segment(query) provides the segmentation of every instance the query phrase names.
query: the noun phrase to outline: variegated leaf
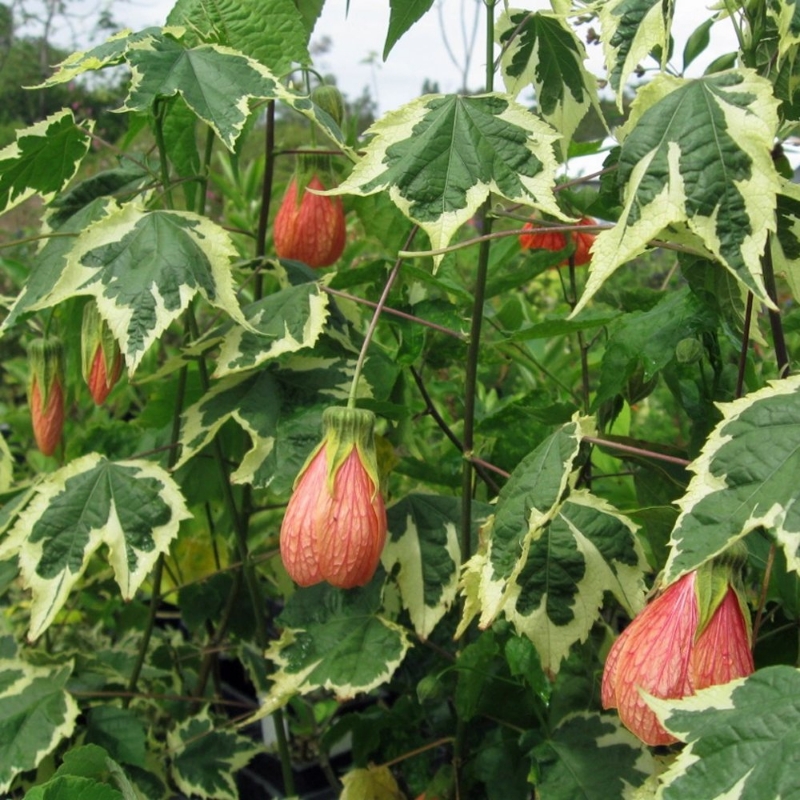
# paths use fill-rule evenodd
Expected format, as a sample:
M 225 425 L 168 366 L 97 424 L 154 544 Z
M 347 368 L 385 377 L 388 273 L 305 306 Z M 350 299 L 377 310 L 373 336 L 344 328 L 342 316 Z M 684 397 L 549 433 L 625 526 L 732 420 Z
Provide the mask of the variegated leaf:
M 148 111 L 158 98 L 169 97 L 179 93 L 195 114 L 212 128 L 223 143 L 232 150 L 250 112 L 249 101 L 254 98 L 274 98 L 281 92 L 277 80 L 267 68 L 236 50 L 216 45 L 202 45 L 189 49 L 173 38 L 166 36 L 162 38 L 149 38 L 129 44 L 126 57 L 132 71 L 132 79 L 129 93 L 121 110 L 136 111 Z
M 36 488 L 36 496 L 19 516 L 15 525 L 0 545 L 0 560 L 18 554 L 23 585 L 32 591 L 29 639 L 34 640 L 45 631 L 65 602 L 71 589 L 83 574 L 92 555 L 104 543 L 108 549 L 108 557 L 124 599 L 130 599 L 146 577 L 160 553 L 167 552 L 170 542 L 177 534 L 180 521 L 190 516 L 178 487 L 164 469 L 145 461 L 112 462 L 93 452 L 48 475 Z
M 16 131 L 16 141 L 0 150 L 0 213 L 12 209 L 30 197 L 38 195 L 47 203 L 74 177 L 91 143 L 90 133 L 94 126 L 92 122 L 86 123 L 86 129 L 77 127 L 72 110 L 64 109 L 31 126 Z
M 387 188 L 392 200 L 404 214 L 427 232 L 434 250 L 446 246 L 458 228 L 470 219 L 491 191 L 511 201 L 526 204 L 563 218 L 552 193 L 557 163 L 552 149 L 559 136 L 544 122 L 515 102 L 497 93 L 478 96 L 430 95 L 419 98 L 386 115 L 371 127 L 372 138 L 350 176 L 337 188 L 325 194 L 352 194 L 366 196 Z M 442 255 L 434 256 L 434 266 L 439 265 Z
M 228 419 L 233 418 L 251 437 L 253 446 L 244 457 L 238 471 L 231 478 L 236 482 L 237 473 L 243 471 L 251 475 L 274 448 L 281 403 L 281 390 L 272 375 L 264 371 L 227 377 L 216 384 L 199 401 L 188 408 L 181 416 L 180 442 L 182 447 L 181 456 L 175 468 L 179 468 L 211 441 L 219 429 Z M 253 464 L 257 448 L 260 457 Z
M 780 0 L 780 2 L 771 2 L 767 4 L 767 13 L 774 18 L 778 29 L 779 56 L 784 59 L 800 42 L 800 3 L 796 0 Z
M 169 732 L 167 736 L 167 744 L 171 753 L 171 775 L 180 790 L 187 796 L 206 798 L 206 800 L 238 800 L 239 796 L 234 774 L 264 748 L 251 738 L 243 736 L 231 730 L 216 729 L 206 710 L 188 719 Z
M 622 142 L 619 164 L 619 180 L 625 187 L 625 204 L 617 226 L 599 233 L 592 250 L 593 254 L 587 286 L 575 310 L 576 315 L 619 266 L 638 255 L 669 226 L 684 223 L 715 257 L 764 303 L 772 307 L 763 284 L 760 261 L 769 231 L 775 230 L 776 195 L 781 187 L 770 154 L 777 127 L 777 104 L 768 81 L 743 68 L 690 80 L 660 75 L 639 91 L 628 122 L 619 133 Z
M 0 792 L 7 792 L 16 775 L 33 769 L 66 738 L 72 735 L 79 712 L 78 705 L 65 688 L 72 671 L 72 665 L 38 667 L 19 660 L 0 660 Z
M 238 325 L 228 326 L 222 336 L 215 376 L 220 377 L 259 366 L 282 355 L 313 347 L 324 330 L 329 313 L 328 296 L 315 281 L 280 290 L 247 307 L 246 312 L 247 328 Z
M 777 201 L 777 235 L 770 237 L 771 250 L 775 272 L 782 274 L 790 288 L 795 299 L 800 301 L 800 185 L 784 180 Z
M 327 584 L 298 589 L 290 598 L 278 621 L 283 627 L 281 638 L 272 644 L 265 656 L 278 667 L 272 674 L 272 686 L 260 709 L 248 722 L 264 717 L 281 707 L 295 694 L 304 694 L 320 688 L 331 690 L 340 698 L 350 698 L 361 692 L 367 692 L 389 680 L 402 661 L 410 645 L 407 630 L 380 615 L 382 591 L 386 573 L 379 569 L 372 581 L 365 587 L 351 590 L 336 589 Z
M 186 212 L 174 211 L 147 211 L 137 203 L 128 203 L 92 225 L 79 237 L 67 255 L 67 262 L 57 286 L 28 308 L 37 309 L 50 306 L 78 294 L 90 294 L 95 297 L 100 313 L 108 323 L 123 352 L 130 375 L 134 373 L 146 351 L 183 311 L 198 291 L 212 305 L 224 310 L 238 323 L 247 325 L 235 295 L 231 266 L 236 250 L 227 233 L 207 218 Z
M 0 327 L 0 335 L 11 327 L 21 315 L 47 304 L 46 300 L 54 290 L 60 280 L 68 262 L 69 255 L 75 245 L 77 238 L 87 227 L 109 215 L 117 207 L 109 199 L 101 198 L 94 201 L 70 217 L 57 231 L 58 235 L 48 239 L 35 255 L 27 281 L 13 304 L 8 315 Z
M 397 580 L 403 605 L 407 608 L 416 633 L 424 639 L 428 637 L 438 622 L 452 605 L 456 597 L 460 567 L 460 548 L 458 536 L 460 521 L 460 500 L 454 497 L 420 494 L 410 494 L 389 508 L 387 513 L 389 536 L 381 557 L 384 566 L 390 574 L 395 564 L 400 564 Z M 489 506 L 482 506 L 478 511 L 484 516 L 488 514 Z
M 179 40 L 183 34 L 183 29 L 177 27 L 163 28 L 150 27 L 134 33 L 128 29 L 117 32 L 100 45 L 85 51 L 75 52 L 54 67 L 53 73 L 36 88 L 42 88 L 67 83 L 87 72 L 121 64 L 130 45 L 140 41 L 161 38 L 165 33 Z
M 646 559 L 635 534 L 636 526 L 604 501 L 584 490 L 574 490 L 546 524 L 534 532 L 525 563 L 508 592 L 504 608 L 506 617 L 513 623 L 517 631 L 531 639 L 539 654 L 543 668 L 550 673 L 556 673 L 573 644 L 584 641 L 597 619 L 606 592 L 611 592 L 632 618 L 643 607 L 645 600 L 644 574 L 647 569 Z
M 800 572 L 800 387 L 800 376 L 796 375 L 781 381 L 771 382 L 767 387 L 730 403 L 718 405 L 724 417 L 711 433 L 700 455 L 689 467 L 695 474 L 679 504 L 681 511 L 671 535 L 671 549 L 665 569 L 665 580 L 670 583 L 725 550 L 728 546 L 758 527 L 765 526 L 783 548 L 788 568 Z
M 599 19 L 602 29 L 602 39 L 605 61 L 611 86 L 617 94 L 618 106 L 622 109 L 624 91 L 628 80 L 639 64 L 656 48 L 660 49 L 662 56 L 662 68 L 666 61 L 669 45 L 669 38 L 674 12 L 674 0 L 608 0 L 600 5 Z
M 797 761 L 800 750 L 800 670 L 782 665 L 764 668 L 746 678 L 706 689 L 681 700 L 658 699 L 646 694 L 646 699 L 666 729 L 687 744 L 662 776 L 657 796 L 661 800 L 682 800 L 696 797 L 705 800 L 787 800 L 800 796 L 800 772 Z
M 547 122 L 562 134 L 562 152 L 566 149 L 565 143 L 570 142 L 577 127 L 592 105 L 597 105 L 597 87 L 595 77 L 584 68 L 586 53 L 582 43 L 561 16 L 550 13 L 510 9 L 503 12 L 496 25 L 496 40 L 504 49 L 501 62 L 503 79 L 508 92 L 515 97 L 529 85 L 534 87 L 538 110 Z
M 613 798 L 631 798 L 630 789 L 642 784 L 655 770 L 655 762 L 647 748 L 612 716 L 585 712 L 570 715 L 561 721 L 548 737 L 532 751 L 532 755 L 540 764 L 541 778 L 536 784 L 536 797 L 542 800 L 609 800 Z
M 480 627 L 486 628 L 506 606 L 517 577 L 525 566 L 534 533 L 542 528 L 555 514 L 564 495 L 575 480 L 576 462 L 583 437 L 594 432 L 592 420 L 576 418 L 549 437 L 520 462 L 499 494 L 496 513 L 483 531 L 484 545 L 468 562 L 462 579 L 468 600 L 459 630 L 464 630 L 476 612 L 480 611 Z

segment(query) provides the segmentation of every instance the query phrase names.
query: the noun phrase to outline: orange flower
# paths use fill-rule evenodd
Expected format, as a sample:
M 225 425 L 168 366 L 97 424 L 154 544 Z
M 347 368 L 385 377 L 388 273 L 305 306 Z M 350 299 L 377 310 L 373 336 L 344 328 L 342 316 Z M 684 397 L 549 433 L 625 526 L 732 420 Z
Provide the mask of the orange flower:
M 302 587 L 325 581 L 339 588 L 350 588 L 368 583 L 376 570 L 385 541 L 387 528 L 385 506 L 379 487 L 374 441 L 374 416 L 369 410 L 330 408 L 323 415 L 325 437 L 301 470 L 285 514 L 280 535 L 281 556 L 288 573 Z
M 617 638 L 606 660 L 602 684 L 602 703 L 604 708 L 617 708 L 623 724 L 648 745 L 669 744 L 678 741 L 664 729 L 641 695 L 639 688 L 658 698 L 682 698 L 702 689 L 749 675 L 754 669 L 750 645 L 749 618 L 732 583 L 730 565 L 708 564 L 684 576 L 669 586 L 644 609 Z M 698 596 L 706 597 L 709 602 L 701 609 Z
M 63 388 L 64 382 L 63 347 L 60 340 L 55 337 L 31 341 L 28 346 L 30 373 L 28 393 L 33 431 L 38 448 L 45 456 L 51 456 L 55 451 L 61 439 L 65 417 L 64 406 L 65 401 Z
M 279 257 L 301 261 L 314 268 L 329 266 L 339 259 L 344 249 L 346 234 L 345 216 L 341 198 L 317 195 L 304 189 L 308 188 L 322 191 L 326 188 L 315 173 L 301 190 L 298 198 L 298 177 L 292 178 L 275 219 L 273 233 L 275 249 Z
M 520 244 L 523 249 L 543 249 L 557 252 L 567 247 L 567 240 L 564 233 L 539 226 L 532 222 L 527 222 L 522 228 L 528 230 L 532 232 L 520 235 Z M 575 232 L 570 234 L 574 246 L 573 261 L 575 266 L 581 266 L 587 264 L 591 259 L 590 249 L 596 237 L 592 232 Z M 589 226 L 596 225 L 596 220 L 589 217 L 585 217 L 577 221 L 579 225 Z M 569 264 L 569 258 L 562 260 L 559 266 L 565 266 Z

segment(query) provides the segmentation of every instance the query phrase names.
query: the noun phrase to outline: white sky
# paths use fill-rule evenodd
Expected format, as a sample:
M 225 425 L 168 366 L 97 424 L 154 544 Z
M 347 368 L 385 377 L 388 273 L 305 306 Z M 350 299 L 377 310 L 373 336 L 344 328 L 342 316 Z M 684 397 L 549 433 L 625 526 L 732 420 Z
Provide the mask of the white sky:
M 328 0 L 312 36 L 312 45 L 327 36 L 331 39 L 330 51 L 317 57 L 315 66 L 322 72 L 334 74 L 340 88 L 351 100 L 357 98 L 366 85 L 382 112 L 395 108 L 419 95 L 425 80 L 438 81 L 441 92 L 453 92 L 461 88 L 461 70 L 453 63 L 443 42 L 442 29 L 446 30 L 453 54 L 461 66 L 464 62 L 464 28 L 467 40 L 476 8 L 483 8 L 483 0 L 435 0 L 432 10 L 396 44 L 386 63 L 381 60 L 389 18 L 389 0 L 350 0 L 347 14 L 347 0 Z M 174 0 L 72 0 L 66 4 L 69 9 L 85 8 L 84 21 L 101 6 L 110 6 L 115 20 L 135 30 L 152 25 L 163 25 Z M 677 0 L 674 27 L 676 61 L 680 65 L 685 40 L 698 24 L 709 16 L 706 5 L 712 0 Z M 697 75 L 713 57 L 735 48 L 735 39 L 730 21 L 721 21 L 712 28 L 712 45 L 709 56 L 697 60 L 694 71 Z M 472 90 L 482 89 L 485 63 L 482 29 L 478 31 L 467 83 Z M 546 10 L 550 8 L 549 0 L 516 0 L 511 6 L 533 10 Z M 589 47 L 591 70 L 599 76 L 603 74 L 600 46 Z M 69 38 L 82 36 L 80 16 Z M 502 89 L 499 79 L 496 88 Z

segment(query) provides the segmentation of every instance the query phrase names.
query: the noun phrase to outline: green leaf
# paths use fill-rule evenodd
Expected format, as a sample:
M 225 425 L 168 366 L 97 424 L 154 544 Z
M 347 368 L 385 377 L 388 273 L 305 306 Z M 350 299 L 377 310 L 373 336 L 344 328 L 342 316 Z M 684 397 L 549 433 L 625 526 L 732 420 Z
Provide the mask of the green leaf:
M 507 91 L 515 97 L 532 83 L 536 94 L 538 109 L 546 121 L 562 134 L 562 149 L 566 147 L 582 119 L 593 105 L 597 107 L 597 81 L 584 67 L 586 52 L 580 40 L 562 17 L 551 13 L 511 9 L 502 13 L 496 24 L 496 40 L 504 48 L 501 60 L 502 74 Z
M 13 482 L 13 473 L 14 459 L 8 444 L 3 436 L 0 436 L 0 493 L 4 493 L 8 491 Z
M 97 745 L 105 749 L 114 760 L 121 763 L 144 767 L 146 747 L 145 740 L 145 729 L 138 717 L 129 710 L 108 705 L 92 707 L 87 713 L 86 742 Z
M 319 688 L 333 690 L 339 698 L 350 698 L 360 692 L 368 692 L 390 679 L 402 661 L 410 645 L 406 630 L 379 614 L 385 574 L 380 568 L 372 581 L 366 587 L 349 590 L 336 589 L 325 583 L 299 589 L 290 598 L 278 620 L 284 627 L 281 638 L 270 646 L 265 656 L 278 667 L 272 674 L 273 685 L 257 714 L 246 721 L 263 718 L 282 706 L 297 693 L 305 694 Z
M 212 128 L 228 149 L 232 150 L 249 114 L 249 99 L 254 98 L 273 98 L 282 93 L 278 87 L 276 78 L 264 66 L 235 50 L 215 45 L 203 45 L 188 49 L 172 37 L 147 39 L 131 44 L 127 53 L 127 59 L 131 66 L 132 78 L 129 93 L 121 110 L 134 111 L 149 111 L 157 99 L 180 94 L 192 110 Z
M 108 784 L 89 778 L 71 775 L 60 775 L 53 778 L 44 784 L 33 787 L 25 796 L 25 800 L 71 800 L 76 797 L 82 800 L 124 800 L 123 794 Z
M 245 766 L 263 747 L 251 739 L 229 730 L 216 730 L 206 710 L 180 724 L 167 734 L 167 745 L 173 753 L 171 764 L 171 775 L 180 790 L 187 795 L 196 796 L 210 800 L 238 800 L 239 796 L 235 780 L 235 772 Z
M 669 38 L 674 12 L 674 0 L 609 0 L 600 7 L 599 18 L 603 33 L 602 39 L 605 61 L 611 85 L 617 94 L 618 106 L 622 109 L 624 89 L 629 78 L 642 60 L 646 59 L 654 48 L 659 48 L 665 59 L 669 49 Z
M 309 57 L 307 43 L 313 24 L 309 29 L 304 20 L 304 7 L 309 1 L 297 2 L 293 0 L 216 0 L 210 3 L 203 0 L 178 0 L 167 17 L 168 25 L 185 26 L 196 36 L 237 50 L 266 66 L 276 74 L 288 72 L 294 62 L 308 65 Z
M 167 551 L 171 540 L 176 536 L 180 521 L 190 516 L 177 485 L 163 469 L 146 461 L 111 462 L 93 452 L 50 474 L 36 488 L 36 495 L 0 546 L 0 560 L 19 553 L 23 585 L 32 590 L 30 640 L 36 639 L 51 623 L 86 568 L 92 554 L 104 543 L 109 548 L 108 557 L 124 599 L 130 599 L 147 576 L 159 554 Z
M 787 666 L 773 666 L 758 671 L 749 677 L 704 690 L 682 700 L 660 700 L 646 696 L 665 728 L 688 744 L 662 776 L 658 797 L 664 800 L 676 800 L 693 797 L 709 800 L 761 800 L 765 798 L 788 799 L 800 796 L 800 772 L 797 768 L 797 754 L 800 750 L 800 671 Z
M 196 201 L 200 186 L 197 178 L 201 173 L 201 164 L 197 138 L 197 117 L 181 97 L 175 97 L 167 106 L 162 125 L 166 154 L 178 177 L 183 180 L 182 187 L 186 200 L 186 208 L 197 208 Z
M 77 127 L 72 110 L 64 109 L 29 127 L 16 131 L 16 141 L 0 151 L 0 213 L 11 209 L 37 193 L 46 203 L 50 201 L 74 176 L 92 141 L 89 134 L 93 129 L 93 124 L 88 122 L 88 131 Z
M 681 511 L 671 536 L 671 550 L 665 569 L 665 581 L 670 583 L 725 550 L 729 545 L 760 526 L 767 528 L 783 548 L 789 568 L 800 573 L 800 491 L 797 478 L 800 473 L 800 376 L 792 376 L 730 403 L 718 404 L 723 417 L 709 437 L 700 455 L 689 468 L 695 473 L 684 496 L 679 502 Z
M 594 402 L 595 407 L 604 401 L 622 392 L 628 380 L 637 370 L 641 368 L 641 380 L 646 383 L 674 359 L 676 347 L 681 340 L 698 335 L 715 328 L 716 320 L 706 304 L 685 287 L 665 294 L 655 307 L 646 312 L 638 311 L 624 315 L 611 325 L 609 338 L 603 356 L 600 374 L 600 382 Z
M 525 564 L 510 587 L 504 613 L 519 633 L 528 636 L 536 647 L 545 671 L 555 674 L 574 643 L 585 640 L 597 619 L 606 592 L 610 592 L 632 617 L 643 608 L 645 600 L 644 574 L 647 569 L 646 559 L 635 534 L 636 526 L 604 501 L 583 490 L 574 490 L 546 525 L 534 532 Z
M 77 294 L 90 294 L 96 298 L 98 309 L 119 342 L 130 374 L 134 373 L 146 351 L 186 308 L 197 291 L 211 304 L 227 312 L 234 320 L 246 325 L 235 294 L 230 264 L 237 252 L 228 234 L 205 217 L 181 211 L 146 211 L 137 203 L 128 203 L 89 227 L 74 243 L 57 286 L 28 307 L 34 310 L 54 305 Z M 62 253 L 58 252 L 52 262 L 57 269 Z
M 85 72 L 121 64 L 130 45 L 134 43 L 159 37 L 164 33 L 180 39 L 184 32 L 177 28 L 165 28 L 150 27 L 134 33 L 127 29 L 114 34 L 102 44 L 88 50 L 74 53 L 55 66 L 53 74 L 36 88 L 42 88 L 70 82 Z
M 401 565 L 397 580 L 404 607 L 408 609 L 415 632 L 425 640 L 455 600 L 460 569 L 460 549 L 458 535 L 460 520 L 460 500 L 454 497 L 420 494 L 409 494 L 387 510 L 389 537 L 382 554 L 382 563 L 389 573 L 395 564 Z
M 454 702 L 460 718 L 467 722 L 471 720 L 479 711 L 481 703 L 481 696 L 488 681 L 488 677 L 491 673 L 492 665 L 500 651 L 493 632 L 489 630 L 484 632 L 473 642 L 465 646 L 459 655 L 456 664 L 458 679 L 454 696 Z
M 401 37 L 431 9 L 434 0 L 390 0 L 390 17 L 388 30 L 383 52 L 383 60 L 385 61 L 394 46 Z
M 72 735 L 79 712 L 77 704 L 65 688 L 72 671 L 72 665 L 37 667 L 18 660 L 0 660 L 0 792 L 7 791 L 16 775 L 34 768 L 66 738 Z
M 628 122 L 618 133 L 622 141 L 619 163 L 619 181 L 625 187 L 625 205 L 617 225 L 597 235 L 587 285 L 574 313 L 578 312 L 618 267 L 644 251 L 651 240 L 663 235 L 668 226 L 685 223 L 693 236 L 765 304 L 772 308 L 762 280 L 760 261 L 769 231 L 775 230 L 776 195 L 781 185 L 770 155 L 778 123 L 777 106 L 770 83 L 749 70 L 739 69 L 689 81 L 661 74 L 639 91 Z
M 710 18 L 705 20 L 690 34 L 685 45 L 683 55 L 683 67 L 684 73 L 687 68 L 708 46 L 710 42 L 710 30 L 716 19 Z
M 800 186 L 792 182 L 784 181 L 777 199 L 777 235 L 772 237 L 770 241 L 774 267 L 776 273 L 783 274 L 790 288 L 795 299 L 800 299 Z
M 17 321 L 20 316 L 41 306 L 52 293 L 60 280 L 67 264 L 68 257 L 78 237 L 89 225 L 102 219 L 110 214 L 114 207 L 108 199 L 97 199 L 74 214 L 58 229 L 58 236 L 47 239 L 42 247 L 34 256 L 29 277 L 6 318 L 0 327 L 0 334 L 6 331 Z
M 526 204 L 563 218 L 552 193 L 556 169 L 553 144 L 559 137 L 548 125 L 516 103 L 496 93 L 479 96 L 435 95 L 424 96 L 386 115 L 369 130 L 374 136 L 350 176 L 329 194 L 352 194 L 365 196 L 386 189 L 397 207 L 428 234 L 434 250 L 446 246 L 457 229 L 470 219 L 491 191 L 511 201 Z M 433 263 L 437 267 L 443 256 L 436 255 Z
M 567 716 L 545 741 L 534 749 L 533 756 L 540 762 L 541 780 L 536 783 L 536 796 L 542 800 L 607 800 L 629 796 L 629 787 L 639 786 L 655 769 L 655 763 L 648 750 L 613 717 L 594 713 L 581 713 Z

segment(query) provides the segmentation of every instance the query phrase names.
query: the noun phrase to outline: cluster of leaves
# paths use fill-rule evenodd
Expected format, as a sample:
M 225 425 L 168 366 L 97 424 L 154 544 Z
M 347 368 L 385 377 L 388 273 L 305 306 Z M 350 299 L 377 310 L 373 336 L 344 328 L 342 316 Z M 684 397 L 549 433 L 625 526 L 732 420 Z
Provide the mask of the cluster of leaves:
M 271 714 L 283 769 L 268 761 L 260 781 L 294 794 L 292 766 L 315 760 L 335 788 L 341 779 L 333 755 L 344 740 L 352 744 L 342 797 L 418 795 L 494 799 L 664 797 L 792 797 L 799 789 L 790 756 L 796 747 L 799 537 L 800 380 L 789 376 L 796 351 L 800 250 L 800 194 L 784 172 L 778 148 L 800 119 L 793 91 L 800 35 L 791 0 L 731 3 L 741 51 L 693 79 L 683 74 L 725 16 L 709 18 L 688 41 L 680 71 L 672 66 L 673 4 L 654 0 L 608 0 L 596 6 L 609 83 L 625 116 L 601 182 L 559 183 L 560 163 L 602 145 L 573 142 L 583 120 L 601 107 L 569 2 L 554 0 L 552 12 L 486 6 L 505 89 L 472 96 L 429 94 L 383 116 L 362 141 L 280 76 L 311 61 L 307 45 L 322 3 L 177 1 L 164 28 L 125 33 L 63 62 L 44 85 L 61 87 L 84 73 L 122 65 L 131 75 L 123 103 L 131 126 L 116 167 L 79 180 L 95 127 L 67 107 L 22 130 L 0 154 L 0 212 L 36 197 L 43 201 L 39 248 L 2 259 L 10 280 L 1 330 L 6 381 L 0 402 L 9 437 L 0 439 L 0 790 L 12 797 L 238 797 L 265 748 L 259 723 Z M 598 678 L 614 631 L 643 607 L 652 574 L 675 580 L 740 540 L 749 546 L 748 596 L 757 612 L 756 674 L 683 700 L 652 701 L 663 725 L 681 741 L 667 769 L 599 703 Z M 355 376 L 355 402 L 380 416 L 379 457 L 388 503 L 389 536 L 380 568 L 363 589 L 293 588 L 277 556 L 278 530 L 296 474 L 319 439 L 322 410 L 347 400 Z M 272 257 L 269 222 L 281 180 L 274 105 L 311 125 L 336 150 L 350 233 L 342 259 L 324 273 Z M 44 330 L 60 334 L 67 352 L 67 422 L 59 459 L 46 459 L 32 449 L 23 345 Z M 80 321 L 85 303 L 95 303 L 124 355 L 128 377 L 95 409 L 79 379 Z M 521 251 L 518 233 L 533 209 L 540 220 L 568 229 L 585 216 L 601 220 L 586 277 L 577 271 L 573 252 Z M 432 4 L 393 5 L 385 55 Z M 641 63 L 654 69 L 629 106 L 625 88 Z M 374 336 L 364 340 L 374 305 L 386 303 Z M 244 167 L 247 148 L 266 140 L 264 158 Z

